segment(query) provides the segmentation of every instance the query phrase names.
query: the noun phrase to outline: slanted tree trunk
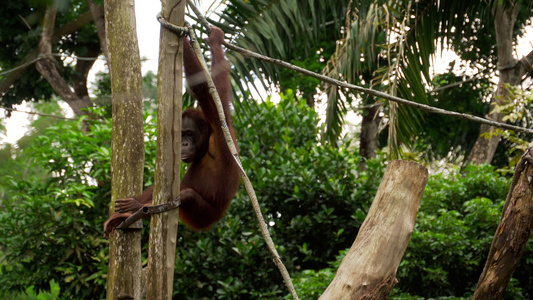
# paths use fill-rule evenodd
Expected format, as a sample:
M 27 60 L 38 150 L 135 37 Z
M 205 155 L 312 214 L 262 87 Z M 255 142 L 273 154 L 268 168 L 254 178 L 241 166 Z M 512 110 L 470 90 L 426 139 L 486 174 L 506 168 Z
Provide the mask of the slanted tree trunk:
M 51 45 L 60 41 L 63 36 L 74 33 L 77 30 L 84 25 L 92 21 L 91 12 L 88 11 L 79 15 L 78 18 L 54 31 L 49 39 L 50 32 L 44 32 L 44 25 L 43 28 L 43 34 L 41 39 L 45 39 L 43 46 L 47 48 L 41 50 L 41 46 L 30 53 L 23 59 L 17 68 L 5 76 L 3 81 L 0 84 L 0 96 L 8 93 L 12 86 L 27 70 L 29 68 L 34 66 L 28 63 L 34 60 L 42 53 L 48 53 L 48 42 Z M 53 23 L 45 26 L 52 26 L 48 28 L 53 29 Z M 98 9 L 102 9 L 102 7 L 98 5 Z M 55 24 L 55 15 L 53 20 Z M 50 51 L 51 53 L 51 46 Z
M 142 99 L 142 82 L 140 58 L 136 32 L 134 4 L 134 0 L 105 0 L 106 36 L 110 54 L 111 85 L 112 91 L 112 159 L 111 163 L 112 185 L 112 203 L 110 211 L 114 213 L 114 204 L 116 199 L 130 197 L 141 193 L 143 185 L 144 153 L 144 145 Z M 107 299 L 141 299 L 141 232 L 142 222 L 139 221 L 128 229 L 117 229 L 110 241 L 109 267 L 107 282 Z
M 533 51 L 530 55 L 529 61 L 524 60 L 516 61 L 513 56 L 513 28 L 515 24 L 517 16 L 520 10 L 520 4 L 516 3 L 506 3 L 495 6 L 494 18 L 495 34 L 497 45 L 497 57 L 499 73 L 499 80 L 497 89 L 491 103 L 491 110 L 496 105 L 501 105 L 505 103 L 509 100 L 509 95 L 508 86 L 514 86 L 519 84 L 522 78 L 531 67 L 531 63 L 533 60 Z M 487 125 L 482 125 L 480 129 L 480 135 L 473 147 L 468 158 L 469 163 L 474 164 L 491 163 L 501 137 L 499 134 L 493 134 L 495 128 Z M 485 118 L 500 122 L 504 119 L 502 113 L 489 113 Z
M 160 37 L 160 45 L 158 79 L 158 128 L 156 162 L 155 182 L 153 204 L 156 205 L 177 199 L 180 194 L 181 133 L 182 95 L 182 75 L 183 39 L 161 26 Z M 176 241 L 178 226 L 178 208 L 160 214 L 152 215 L 150 233 L 149 260 L 147 276 L 147 290 L 146 299 L 172 299 Z M 183 26 L 186 1 L 176 0 L 162 1 L 162 17 L 174 25 Z
M 533 184 L 530 180 L 533 176 L 533 166 L 528 161 L 517 183 L 511 191 L 506 202 L 500 223 L 494 236 L 489 254 L 483 271 L 479 279 L 477 287 L 473 299 L 501 299 L 505 292 L 508 284 L 518 264 L 531 235 L 533 228 Z
M 354 243 L 338 269 L 335 277 L 320 299 L 324 300 L 361 299 L 386 299 L 396 282 L 396 271 L 406 249 L 414 226 L 421 199 L 428 179 L 428 170 L 418 163 L 396 160 L 389 163 L 371 207 Z
M 57 11 L 57 4 L 53 4 L 46 8 L 44 19 L 43 28 L 39 45 L 39 49 L 40 55 L 50 55 L 37 61 L 36 68 L 52 87 L 57 94 L 71 107 L 77 116 L 85 115 L 89 112 L 82 110 L 85 108 L 91 107 L 92 103 L 87 95 L 86 97 L 78 97 L 57 70 L 55 63 L 57 62 L 50 56 L 51 54 L 52 37 Z

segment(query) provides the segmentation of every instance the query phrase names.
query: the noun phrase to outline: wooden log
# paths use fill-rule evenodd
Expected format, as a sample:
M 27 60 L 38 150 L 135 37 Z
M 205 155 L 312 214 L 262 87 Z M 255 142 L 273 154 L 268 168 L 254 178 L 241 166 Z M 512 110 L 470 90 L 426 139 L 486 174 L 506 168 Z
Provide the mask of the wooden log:
M 335 277 L 320 299 L 386 299 L 393 287 L 397 283 L 396 276 L 397 268 L 406 249 L 413 229 L 420 202 L 428 179 L 428 172 L 426 168 L 415 162 L 395 160 L 389 163 L 372 205 L 354 243 L 338 269 Z
M 531 163 L 532 158 L 531 153 L 532 148 L 530 143 L 530 147 L 522 159 L 520 165 L 525 164 L 523 171 L 517 166 L 515 173 L 518 172 L 515 176 L 520 176 L 515 186 L 511 186 L 511 190 L 506 202 L 500 223 L 494 236 L 489 254 L 483 272 L 480 277 L 475 293 L 472 299 L 502 299 L 508 284 L 518 264 L 531 235 L 533 228 L 533 184 L 530 182 L 533 177 L 533 167 Z

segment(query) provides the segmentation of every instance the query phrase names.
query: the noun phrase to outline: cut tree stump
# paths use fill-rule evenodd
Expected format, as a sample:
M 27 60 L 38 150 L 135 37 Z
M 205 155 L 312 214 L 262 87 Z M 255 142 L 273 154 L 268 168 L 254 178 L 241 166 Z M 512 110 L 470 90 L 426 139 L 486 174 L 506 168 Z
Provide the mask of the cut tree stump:
M 397 268 L 406 249 L 414 226 L 419 206 L 428 178 L 428 172 L 426 168 L 415 162 L 395 160 L 389 163 L 372 205 L 354 243 L 338 269 L 335 277 L 320 299 L 386 299 L 393 287 L 397 283 L 396 276 Z

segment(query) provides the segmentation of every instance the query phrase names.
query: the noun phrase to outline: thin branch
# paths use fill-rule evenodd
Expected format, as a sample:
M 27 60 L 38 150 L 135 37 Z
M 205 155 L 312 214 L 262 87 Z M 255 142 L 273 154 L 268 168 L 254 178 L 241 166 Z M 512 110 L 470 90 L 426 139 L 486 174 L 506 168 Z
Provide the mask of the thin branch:
M 209 35 L 210 31 L 211 33 L 211 26 L 205 17 L 198 8 L 197 8 L 192 0 L 187 0 L 187 2 L 190 8 L 191 8 L 198 18 L 201 24 Z
M 47 58 L 38 60 L 36 63 L 36 69 L 47 81 L 54 90 L 63 100 L 67 102 L 77 116 L 88 115 L 88 111 L 82 110 L 85 108 L 91 107 L 92 103 L 88 97 L 81 98 L 73 92 L 71 88 L 65 80 L 60 74 L 54 63 L 54 60 L 48 56 Z M 41 54 L 47 55 L 51 54 L 52 46 L 52 35 L 58 8 L 55 3 L 48 6 L 45 11 L 43 27 L 38 48 Z
M 101 48 L 106 58 L 109 58 L 110 56 L 105 35 L 105 14 L 103 5 L 96 5 L 93 0 L 86 0 L 87 5 L 92 16 L 93 21 L 97 30 L 97 33 Z
M 19 110 L 3 106 L 0 106 L 0 108 L 14 112 L 17 112 L 31 114 L 42 116 L 55 118 L 59 119 L 70 120 L 79 120 L 76 118 L 71 118 L 60 116 L 48 114 L 40 113 L 39 112 L 23 111 Z
M 524 128 L 490 120 L 484 118 L 442 109 L 419 103 L 410 101 L 402 98 L 386 94 L 386 93 L 344 82 L 319 74 L 313 72 L 278 59 L 271 58 L 228 43 L 224 41 L 224 45 L 229 49 L 240 53 L 245 56 L 262 60 L 312 77 L 324 82 L 337 86 L 358 91 L 367 94 L 382 98 L 391 101 L 409 106 L 432 113 L 442 114 L 479 123 L 510 130 L 526 133 L 533 134 L 533 129 Z

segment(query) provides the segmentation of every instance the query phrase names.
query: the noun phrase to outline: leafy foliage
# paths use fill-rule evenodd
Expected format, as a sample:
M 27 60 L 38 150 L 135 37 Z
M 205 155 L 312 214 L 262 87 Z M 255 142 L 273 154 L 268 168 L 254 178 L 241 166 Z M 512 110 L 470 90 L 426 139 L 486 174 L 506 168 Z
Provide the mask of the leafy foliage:
M 518 87 L 506 86 L 509 90 L 509 96 L 508 101 L 503 102 L 501 105 L 495 104 L 492 111 L 504 114 L 503 120 L 518 126 L 528 128 L 532 128 L 532 116 L 533 91 L 525 91 Z M 502 141 L 498 146 L 495 157 L 492 162 L 493 165 L 500 167 L 512 166 L 516 164 L 523 153 L 527 150 L 530 139 L 528 135 L 524 133 L 518 133 L 513 131 L 497 129 L 494 133 L 502 135 Z M 485 137 L 490 137 L 490 134 L 486 134 Z
M 51 279 L 59 284 L 63 296 L 71 298 L 103 297 L 107 264 L 107 242 L 103 239 L 99 229 L 106 215 L 109 186 L 109 142 L 110 128 L 109 124 L 86 120 L 91 126 L 91 133 L 86 135 L 81 129 L 83 120 L 76 122 L 63 121 L 49 128 L 45 134 L 39 136 L 32 144 L 34 165 L 49 170 L 49 175 L 43 180 L 11 178 L 11 197 L 1 200 L 4 207 L 0 213 L 0 243 L 5 246 L 1 252 L 3 262 L 0 266 L 0 283 L 3 287 L 3 292 L 23 291 L 30 286 L 34 286 L 36 291 L 48 290 Z M 96 183 L 102 184 L 97 188 Z
M 33 159 L 34 152 L 30 150 L 38 136 L 42 135 L 49 126 L 53 126 L 60 122 L 60 119 L 41 116 L 37 117 L 33 116 L 29 117 L 30 123 L 29 131 L 17 141 L 16 145 L 12 145 L 7 143 L 0 149 L 0 161 L 2 161 L 2 168 L 0 168 L 0 198 L 11 198 L 10 191 L 8 187 L 13 178 L 20 178 L 26 180 L 40 180 L 45 179 L 48 171 L 46 167 L 33 164 L 34 158 Z M 61 109 L 56 100 L 44 103 L 32 103 L 31 106 L 36 110 L 44 114 L 61 115 Z
M 399 290 L 429 297 L 448 295 L 462 296 L 468 291 L 472 291 L 483 268 L 485 256 L 488 252 L 493 235 L 501 215 L 501 209 L 508 190 L 508 180 L 499 176 L 491 166 L 468 166 L 462 174 L 456 171 L 449 176 L 438 175 L 432 176 L 426 188 L 419 214 L 417 218 L 416 229 L 413 233 L 408 250 L 399 269 Z
M 427 161 L 441 160 L 444 159 L 451 162 L 460 162 L 470 151 L 479 134 L 479 125 L 473 123 L 469 121 L 442 115 L 436 114 L 423 113 L 425 120 L 425 126 L 421 131 L 419 136 L 413 138 L 410 148 L 414 151 L 420 151 L 424 153 Z M 448 73 L 436 75 L 433 80 L 433 84 L 436 88 L 432 96 L 428 97 L 429 105 L 451 111 L 457 111 L 471 115 L 482 116 L 488 111 L 488 104 L 482 100 L 487 98 L 491 92 L 488 79 L 480 79 L 462 83 L 463 77 L 455 75 L 449 69 Z
M 240 139 L 243 163 L 249 170 L 253 170 L 249 176 L 265 209 L 273 232 L 282 239 L 281 244 L 293 251 L 289 257 L 294 258 L 304 268 L 314 268 L 324 265 L 323 257 L 332 259 L 337 252 L 354 241 L 342 231 L 353 232 L 359 224 L 354 215 L 357 207 L 368 206 L 369 198 L 358 195 L 357 165 L 360 157 L 346 147 L 316 146 L 318 133 L 316 125 L 316 114 L 304 104 L 293 103 L 290 96 L 276 106 L 269 102 L 258 105 L 262 112 L 249 121 L 249 128 Z M 276 135 L 264 138 L 265 132 Z M 299 249 L 299 253 L 294 253 L 294 249 Z
M 509 181 L 495 172 L 493 167 L 486 165 L 481 166 L 468 166 L 462 173 L 456 170 L 446 175 L 437 174 L 430 177 L 422 201 L 415 228 L 405 255 L 398 269 L 397 276 L 399 282 L 391 295 L 390 299 L 470 299 L 484 264 L 493 236 L 501 215 L 501 210 L 508 188 Z M 345 254 L 340 254 L 330 267 L 317 270 L 306 270 L 298 274 L 295 281 L 302 298 L 317 298 L 333 278 L 336 270 Z M 505 295 L 505 299 L 526 299 L 532 293 L 531 282 L 533 270 L 530 258 L 533 248 L 530 244 L 523 255 L 523 259 Z
M 275 58 L 290 62 L 312 71 L 320 73 L 335 50 L 335 40 L 340 37 L 340 29 L 344 22 L 348 1 L 329 3 L 325 1 L 270 0 L 242 1 L 227 1 L 227 7 L 220 14 L 221 19 L 220 23 L 214 22 L 228 33 L 233 35 L 233 43 L 241 47 Z M 271 64 L 251 59 L 245 59 L 238 54 L 229 51 L 228 56 L 234 67 L 232 76 L 239 85 L 242 94 L 247 95 L 250 88 L 257 89 L 254 82 L 259 79 L 263 87 L 268 91 L 272 85 L 279 87 L 283 93 L 287 93 L 289 88 L 307 100 L 309 104 L 314 103 L 313 98 L 319 85 L 319 81 L 292 71 L 280 68 Z
M 262 54 L 291 62 L 315 71 L 321 70 L 329 76 L 381 91 L 420 103 L 435 104 L 428 91 L 434 88 L 431 68 L 438 59 L 435 54 L 439 47 L 455 51 L 464 62 L 459 63 L 461 71 L 471 68 L 479 71 L 475 76 L 486 83 L 493 75 L 496 68 L 494 27 L 492 21 L 493 7 L 502 1 L 392 1 L 388 0 L 370 1 L 295 1 L 291 0 L 273 1 L 238 1 L 231 1 L 220 15 L 222 19 L 218 25 L 232 35 L 233 43 Z M 393 157 L 401 156 L 405 145 L 410 147 L 432 122 L 432 118 L 416 109 L 401 105 L 390 104 L 381 100 L 330 86 L 320 86 L 321 90 L 327 94 L 326 121 L 325 134 L 321 136 L 324 141 L 335 142 L 342 131 L 343 118 L 351 105 L 381 105 L 385 121 L 391 124 L 388 141 Z M 313 93 L 316 86 L 312 80 L 298 76 L 263 62 L 244 58 L 238 54 L 230 53 L 230 59 L 235 67 L 233 75 L 243 94 L 247 95 L 247 88 L 254 87 L 259 82 L 266 89 L 272 86 L 280 87 L 283 93 L 288 87 L 303 92 L 304 98 Z M 524 1 L 511 35 L 513 39 L 523 34 L 523 27 L 529 23 L 533 11 L 531 3 Z M 472 147 L 464 141 L 452 156 L 459 156 Z M 439 145 L 435 150 L 441 153 L 445 150 Z
M 399 289 L 428 297 L 447 295 L 469 297 L 474 289 L 482 269 L 495 231 L 501 215 L 501 211 L 508 189 L 508 180 L 499 176 L 491 166 L 468 166 L 462 174 L 455 172 L 451 176 L 435 175 L 428 184 L 409 248 L 400 266 L 398 276 L 400 280 Z M 529 283 L 531 279 L 532 265 L 525 260 L 519 267 L 514 276 L 515 280 L 505 295 L 510 299 L 518 299 L 532 293 Z M 533 249 L 530 244 L 522 256 L 527 259 Z

